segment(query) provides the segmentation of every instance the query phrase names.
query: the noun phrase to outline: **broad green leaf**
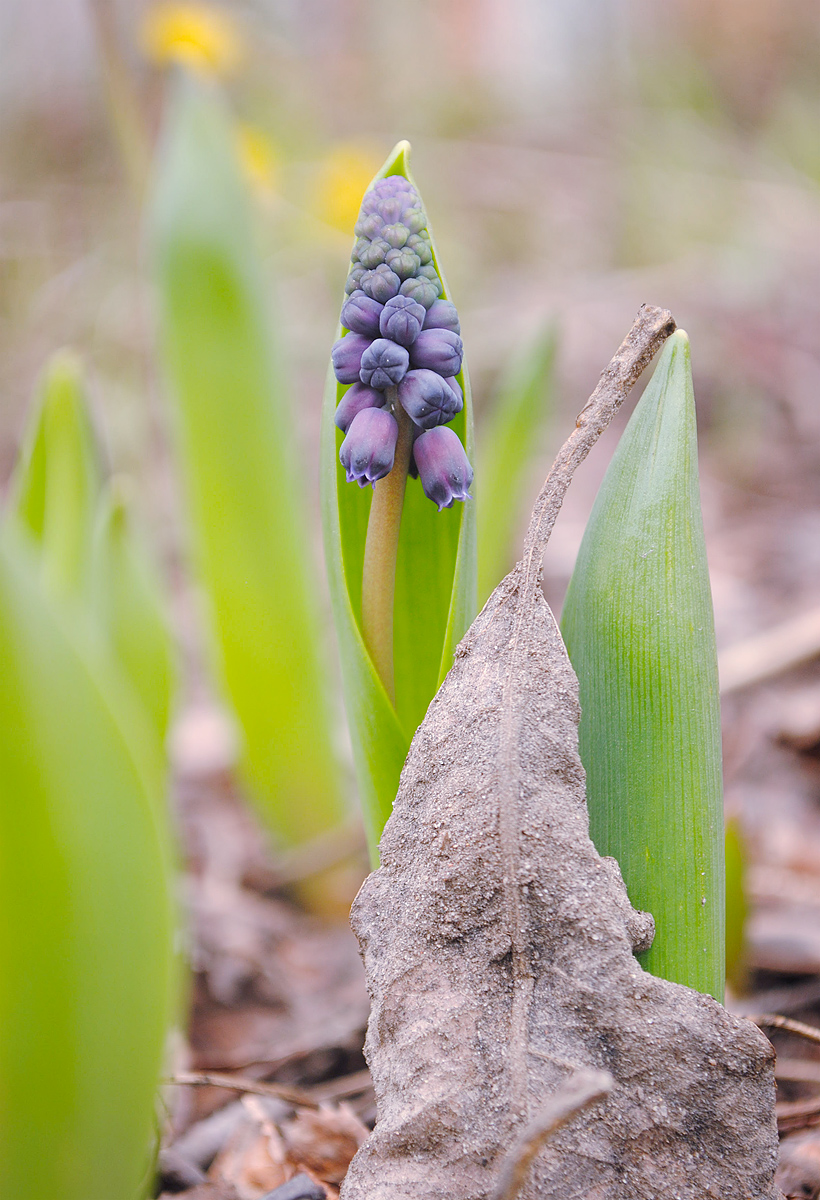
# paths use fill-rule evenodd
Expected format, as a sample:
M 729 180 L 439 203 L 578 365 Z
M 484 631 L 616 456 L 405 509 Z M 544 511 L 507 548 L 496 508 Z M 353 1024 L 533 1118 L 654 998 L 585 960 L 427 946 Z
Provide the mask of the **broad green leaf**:
M 106 488 L 101 498 L 95 539 L 92 600 L 98 631 L 107 642 L 114 657 L 133 686 L 162 745 L 166 735 L 176 675 L 173 647 L 162 604 L 159 586 L 145 554 L 136 537 L 121 484 L 114 480 Z
M 515 357 L 513 366 L 504 379 L 486 420 L 479 425 L 477 474 L 481 482 L 478 529 L 479 599 L 483 604 L 514 562 L 516 557 L 513 542 L 534 455 L 538 448 L 539 436 L 552 412 L 557 335 L 553 325 L 545 329 L 526 353 Z
M 153 740 L 104 663 L 66 622 L 67 606 L 50 603 L 37 577 L 37 562 L 12 539 L 9 527 L 0 538 L 0 866 L 0 1193 L 5 1200 L 58 1197 L 62 1200 L 133 1200 L 146 1194 L 153 1151 L 156 1092 L 173 997 L 171 874 L 168 835 L 162 806 L 161 767 Z
M 748 985 L 748 967 L 746 953 L 746 926 L 748 914 L 748 902 L 746 890 L 746 875 L 747 851 L 740 822 L 737 817 L 731 817 L 726 821 L 725 832 L 726 897 L 726 972 L 727 980 L 736 994 L 742 993 Z
M 597 497 L 566 598 L 562 629 L 580 684 L 581 707 L 580 746 L 587 777 L 591 835 L 600 852 L 618 859 L 633 905 L 654 914 L 656 939 L 641 961 L 650 972 L 722 998 L 724 985 L 724 862 L 719 698 L 713 617 L 698 487 L 696 426 L 688 338 L 680 330 L 668 339 L 654 374 L 623 435 Z
M 390 701 L 368 655 L 361 635 L 361 589 L 365 539 L 372 491 L 348 484 L 338 457 L 342 436 L 333 423 L 335 408 L 345 390 L 329 372 L 323 414 L 321 478 L 326 557 L 341 658 L 345 699 L 371 852 L 375 861 L 377 843 L 392 808 L 401 769 L 412 737 L 438 687 L 451 666 L 454 650 L 476 613 L 476 559 L 475 504 L 468 502 L 440 512 L 424 495 L 419 480 L 408 479 L 399 541 L 394 614 L 394 655 L 396 707 Z M 464 409 L 451 424 L 473 459 L 472 404 L 466 365 L 459 377 L 465 396 Z M 409 144 L 401 141 L 372 181 L 397 173 L 417 187 L 408 166 Z M 448 295 L 434 245 L 433 262 Z
M 327 830 L 343 816 L 339 777 L 331 750 L 324 664 L 319 661 L 323 639 L 318 621 L 305 494 L 311 476 L 294 436 L 280 360 L 253 233 L 253 216 L 236 156 L 234 131 L 219 92 L 207 82 L 180 74 L 171 93 L 162 139 L 150 222 L 159 302 L 159 331 L 170 393 L 175 401 L 175 430 L 197 565 L 212 609 L 215 666 L 244 732 L 244 773 L 263 814 L 284 842 L 296 843 Z
M 51 587 L 61 593 L 79 593 L 87 586 L 96 507 L 101 483 L 101 466 L 85 397 L 80 363 L 70 351 L 63 351 L 54 356 L 46 370 L 40 388 L 39 401 L 33 413 L 11 484 L 10 513 L 15 516 L 40 545 L 43 576 Z

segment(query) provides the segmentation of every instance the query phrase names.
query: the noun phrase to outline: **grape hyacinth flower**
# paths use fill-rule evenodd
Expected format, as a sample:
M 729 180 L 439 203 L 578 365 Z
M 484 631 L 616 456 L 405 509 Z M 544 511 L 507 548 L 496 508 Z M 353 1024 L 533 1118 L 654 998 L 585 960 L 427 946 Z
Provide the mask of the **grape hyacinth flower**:
M 399 532 L 408 476 L 420 479 L 422 491 L 441 510 L 468 499 L 473 473 L 458 434 L 444 427 L 463 410 L 464 398 L 456 376 L 461 372 L 463 351 L 457 310 L 443 295 L 421 199 L 412 183 L 401 174 L 380 178 L 365 195 L 355 230 L 356 238 L 341 312 L 342 336 L 332 348 L 332 365 L 338 383 L 352 386 L 340 397 L 334 422 L 345 434 L 339 454 L 348 481 L 374 487 L 365 542 L 361 600 L 362 633 L 372 660 L 389 696 L 393 697 L 393 613 Z
M 433 263 L 431 241 L 419 194 L 407 179 L 396 174 L 379 180 L 365 196 L 355 229 L 356 237 L 340 320 L 346 332 L 335 344 L 332 351 L 333 370 L 339 383 L 354 385 L 340 402 L 335 423 L 347 434 L 361 411 L 385 409 L 400 431 L 407 426 L 401 451 L 407 459 L 401 470 L 417 475 L 413 432 L 406 418 L 425 431 L 449 422 L 464 406 L 460 387 L 455 378 L 461 369 L 463 351 L 457 310 L 449 300 L 440 299 L 442 286 Z M 381 448 L 371 445 L 367 472 L 354 475 L 355 481 L 375 483 L 392 471 L 397 443 L 387 422 L 370 418 L 367 425 L 371 439 L 379 429 L 385 441 Z M 454 489 L 449 501 L 468 498 L 467 487 Z M 342 451 L 349 459 L 351 451 L 346 437 Z

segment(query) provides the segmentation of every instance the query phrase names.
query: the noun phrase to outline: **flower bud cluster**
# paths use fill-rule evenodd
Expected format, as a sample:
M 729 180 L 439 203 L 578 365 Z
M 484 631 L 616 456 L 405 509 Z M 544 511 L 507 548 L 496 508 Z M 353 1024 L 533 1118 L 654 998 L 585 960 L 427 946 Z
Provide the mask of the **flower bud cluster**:
M 441 298 L 442 286 L 433 263 L 426 216 L 415 188 L 402 175 L 380 179 L 365 196 L 355 231 L 357 236 L 341 314 L 341 325 L 348 331 L 332 348 L 332 364 L 338 382 L 351 385 L 336 410 L 336 424 L 346 435 L 339 454 L 349 481 L 366 487 L 392 471 L 398 432 L 394 406 L 399 403 L 412 420 L 415 435 L 410 473 L 419 475 L 425 494 L 441 508 L 468 497 L 473 473 L 457 434 L 443 427 L 464 407 L 461 388 L 456 377 L 461 369 L 463 350 L 456 306 Z

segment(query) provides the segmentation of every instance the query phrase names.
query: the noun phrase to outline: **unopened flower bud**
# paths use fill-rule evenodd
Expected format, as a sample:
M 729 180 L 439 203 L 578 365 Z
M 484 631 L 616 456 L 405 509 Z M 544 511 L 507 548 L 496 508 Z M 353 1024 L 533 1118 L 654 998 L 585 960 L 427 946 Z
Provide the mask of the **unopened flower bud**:
M 399 383 L 407 372 L 409 363 L 408 350 L 389 340 L 381 338 L 372 342 L 362 353 L 359 376 L 362 382 L 374 388 L 382 391 Z
M 384 477 L 392 470 L 398 433 L 398 425 L 392 414 L 381 408 L 366 408 L 358 413 L 352 420 L 340 450 L 340 461 L 345 469 L 348 482 L 357 482 L 361 488 Z
M 352 421 L 359 412 L 369 408 L 380 408 L 384 406 L 384 394 L 369 387 L 360 382 L 356 382 L 345 393 L 338 405 L 335 412 L 335 423 L 339 429 L 346 433 Z
M 412 250 L 405 249 L 391 249 L 385 256 L 385 262 L 403 281 L 413 277 L 419 270 L 421 264 L 417 255 Z
M 473 472 L 461 442 L 453 430 L 442 424 L 423 433 L 416 440 L 413 446 L 413 455 L 425 495 L 438 506 L 439 511 L 446 507 L 451 507 L 454 500 L 464 501 L 470 498 L 469 489 L 473 479 Z
M 434 371 L 446 378 L 454 376 L 460 371 L 463 357 L 463 344 L 461 338 L 450 330 L 434 328 L 427 330 L 423 329 L 412 346 L 410 351 L 413 368 L 426 368 Z
M 361 289 L 373 299 L 383 303 L 399 293 L 401 282 L 397 275 L 387 266 L 383 264 L 372 271 L 366 271 L 361 277 Z
M 387 302 L 381 310 L 379 322 L 379 330 L 382 336 L 406 347 L 410 346 L 419 334 L 426 314 L 424 308 L 409 297 L 398 295 Z
M 429 237 L 416 234 L 414 234 L 406 239 L 406 248 L 414 252 L 422 265 L 430 265 L 432 258 L 432 251 Z
M 456 412 L 459 412 L 463 406 L 463 391 L 458 381 L 455 377 L 445 378 L 444 382 L 448 385 L 455 395 L 457 402 L 457 407 Z
M 358 237 L 369 239 L 369 240 L 379 236 L 384 226 L 384 219 L 377 213 L 371 213 L 359 218 L 353 230 Z
M 403 205 L 399 199 L 391 196 L 386 199 L 381 203 L 379 211 L 387 224 L 393 224 L 399 221 L 402 213 Z
M 430 370 L 410 370 L 398 386 L 398 399 L 415 424 L 426 430 L 449 422 L 462 407 L 462 402 L 441 376 Z
M 344 304 L 341 311 L 341 322 L 342 326 L 359 334 L 374 338 L 379 336 L 379 327 L 380 317 L 383 310 L 383 305 L 367 296 L 364 291 L 358 290 L 351 294 L 349 298 Z
M 359 265 L 354 265 L 350 271 L 345 286 L 345 291 L 347 295 L 351 295 L 354 291 L 359 290 L 361 286 L 360 282 L 362 277 L 365 273 L 365 269 Z
M 429 279 L 416 277 L 408 280 L 401 284 L 400 293 L 410 297 L 426 309 L 430 308 L 440 294 L 440 287 L 436 287 Z
M 408 240 L 409 233 L 404 225 L 399 223 L 384 227 L 380 235 L 394 248 L 402 248 Z
M 337 379 L 340 383 L 347 384 L 356 382 L 360 376 L 362 356 L 371 343 L 371 339 L 356 333 L 349 333 L 335 342 L 331 351 L 331 355 L 334 372 Z
M 427 227 L 427 218 L 425 213 L 421 208 L 410 207 L 403 211 L 401 217 L 402 224 L 406 227 L 411 234 L 418 234 Z
M 377 237 L 359 252 L 359 262 L 367 269 L 374 269 L 386 260 L 387 254 L 391 252 L 392 248 L 388 242 L 381 237 Z
M 460 324 L 456 307 L 451 302 L 439 299 L 427 310 L 423 326 L 425 330 L 433 328 L 449 330 L 456 334 L 460 334 Z

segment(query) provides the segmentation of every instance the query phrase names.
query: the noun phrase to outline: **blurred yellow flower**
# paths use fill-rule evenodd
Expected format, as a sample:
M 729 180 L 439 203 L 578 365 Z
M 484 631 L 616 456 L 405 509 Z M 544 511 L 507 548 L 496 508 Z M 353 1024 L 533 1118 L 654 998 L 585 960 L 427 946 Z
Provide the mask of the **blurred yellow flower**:
M 152 6 L 146 14 L 141 31 L 141 40 L 144 51 L 151 60 L 160 65 L 179 63 L 205 74 L 225 75 L 233 70 L 241 58 L 242 44 L 235 22 L 224 10 L 198 3 L 175 3 L 170 1 Z
M 370 152 L 350 143 L 341 143 L 330 151 L 321 164 L 315 180 L 315 190 L 311 205 L 316 217 L 350 235 L 357 219 L 364 191 L 381 165 L 381 160 Z
M 266 196 L 272 195 L 276 189 L 277 179 L 277 156 L 273 143 L 266 133 L 258 127 L 247 123 L 241 123 L 237 128 L 236 134 L 238 155 L 243 169 L 253 188 L 258 192 Z

